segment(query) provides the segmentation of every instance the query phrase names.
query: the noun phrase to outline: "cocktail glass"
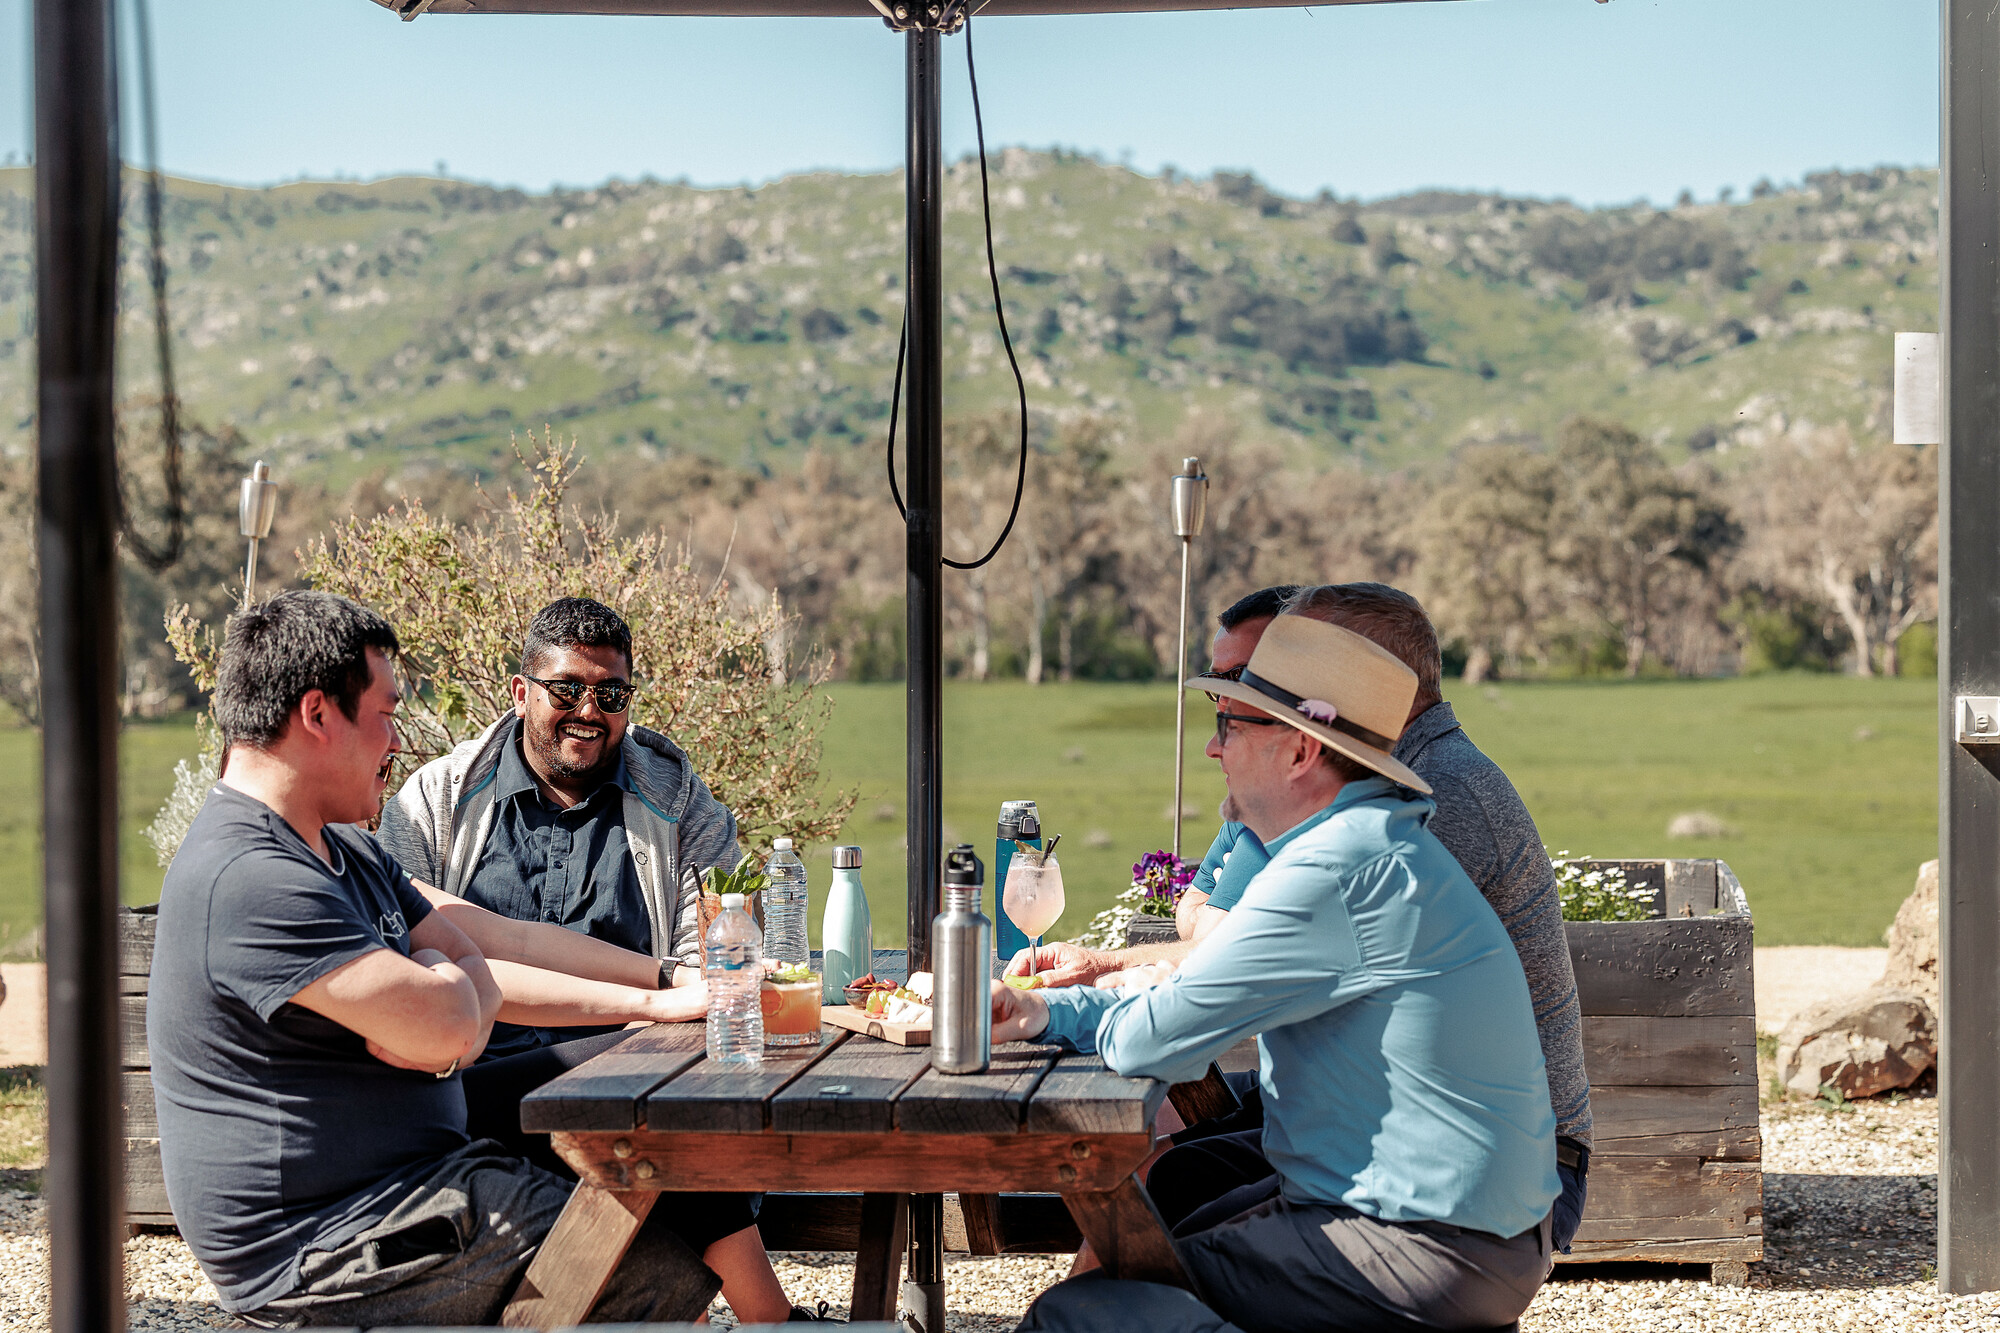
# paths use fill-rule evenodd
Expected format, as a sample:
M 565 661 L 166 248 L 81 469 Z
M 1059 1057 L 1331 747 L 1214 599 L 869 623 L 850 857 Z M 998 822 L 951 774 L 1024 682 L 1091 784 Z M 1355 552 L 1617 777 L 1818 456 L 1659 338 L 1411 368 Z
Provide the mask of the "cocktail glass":
M 760 998 L 764 1022 L 765 1046 L 772 1048 L 816 1047 L 821 1041 L 822 1013 L 821 974 L 807 971 L 802 978 L 798 973 L 768 977 L 763 985 Z
M 1036 972 L 1040 938 L 1060 917 L 1066 905 L 1060 864 L 1053 854 L 1045 855 L 1021 850 L 1012 858 L 1003 891 L 1003 906 L 1009 919 L 1031 940 L 1029 976 Z

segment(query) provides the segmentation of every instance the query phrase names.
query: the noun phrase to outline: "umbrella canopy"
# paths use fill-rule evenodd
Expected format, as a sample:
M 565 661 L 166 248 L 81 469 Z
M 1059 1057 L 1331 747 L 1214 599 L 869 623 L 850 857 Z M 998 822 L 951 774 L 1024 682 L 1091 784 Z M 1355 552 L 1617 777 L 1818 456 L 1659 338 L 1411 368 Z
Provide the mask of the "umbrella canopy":
M 745 17 L 881 17 L 881 11 L 866 0 L 374 0 L 378 4 L 410 19 L 426 13 L 653 15 Z M 974 11 L 980 16 L 1155 12 L 1303 6 L 1302 0 L 989 0 Z M 1410 2 L 1406 0 L 1312 0 L 1317 5 Z

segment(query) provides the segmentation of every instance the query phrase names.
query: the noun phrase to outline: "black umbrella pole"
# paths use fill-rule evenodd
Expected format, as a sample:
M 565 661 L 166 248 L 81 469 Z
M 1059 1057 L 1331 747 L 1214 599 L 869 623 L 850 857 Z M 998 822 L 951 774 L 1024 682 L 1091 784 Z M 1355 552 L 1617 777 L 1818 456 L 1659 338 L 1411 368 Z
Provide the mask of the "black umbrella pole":
M 51 1241 L 51 1326 L 55 1333 L 118 1333 L 125 1325 L 122 1253 L 124 1202 L 118 1062 L 117 959 L 117 588 L 114 538 L 118 510 L 112 413 L 118 199 L 112 0 L 37 0 L 34 13 L 38 284 L 39 562 L 43 730 L 42 773 L 48 1020 L 49 1149 L 45 1185 Z
M 941 448 L 942 423 L 941 202 L 942 172 L 939 34 L 917 28 L 906 34 L 907 146 L 906 182 L 908 363 L 907 386 L 907 805 L 908 958 L 911 970 L 930 969 L 930 925 L 938 910 L 942 854 L 942 619 Z M 942 1197 L 921 1194 L 911 1198 L 909 1276 L 902 1304 L 931 1333 L 943 1331 Z

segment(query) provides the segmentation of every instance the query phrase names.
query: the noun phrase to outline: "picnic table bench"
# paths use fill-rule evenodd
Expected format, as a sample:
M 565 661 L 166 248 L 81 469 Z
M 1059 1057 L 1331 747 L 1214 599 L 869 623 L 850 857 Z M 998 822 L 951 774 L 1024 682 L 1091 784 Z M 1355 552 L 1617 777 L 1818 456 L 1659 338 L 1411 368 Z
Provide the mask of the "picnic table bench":
M 605 1288 L 636 1231 L 664 1193 L 679 1191 L 810 1192 L 830 1202 L 846 1193 L 844 1214 L 827 1228 L 853 1231 L 857 1256 L 850 1318 L 894 1320 L 911 1197 L 957 1193 L 965 1230 L 979 1252 L 1000 1253 L 1004 1195 L 1057 1196 L 1077 1229 L 1112 1273 L 1187 1286 L 1165 1227 L 1133 1173 L 1154 1150 L 1152 1123 L 1170 1090 L 1164 1082 L 1116 1075 L 1095 1058 L 1036 1043 L 998 1045 L 985 1074 L 951 1076 L 931 1070 L 927 1047 L 903 1047 L 828 1027 L 818 1049 L 766 1052 L 762 1066 L 721 1066 L 706 1060 L 702 1025 L 676 1024 L 648 1028 L 527 1096 L 521 1107 L 523 1129 L 551 1133 L 555 1150 L 577 1171 L 581 1181 L 503 1316 L 508 1327 L 541 1327 L 580 1323 Z M 901 975 L 902 954 L 878 951 L 877 975 Z

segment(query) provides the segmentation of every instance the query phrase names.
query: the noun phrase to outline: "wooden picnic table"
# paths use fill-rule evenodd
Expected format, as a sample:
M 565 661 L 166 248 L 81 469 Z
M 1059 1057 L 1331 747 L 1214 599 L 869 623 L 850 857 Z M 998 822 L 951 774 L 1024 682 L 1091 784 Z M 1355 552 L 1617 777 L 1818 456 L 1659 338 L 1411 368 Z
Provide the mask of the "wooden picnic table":
M 507 1327 L 551 1327 L 581 1323 L 604 1290 L 632 1238 L 663 1193 L 833 1191 L 861 1194 L 860 1229 L 850 1318 L 894 1320 L 910 1195 L 959 1194 L 969 1230 L 993 1223 L 1002 1193 L 1057 1193 L 1101 1261 L 1115 1274 L 1187 1286 L 1167 1232 L 1134 1173 L 1154 1149 L 1152 1124 L 1169 1090 L 1165 1082 L 1110 1073 L 1099 1059 L 1032 1042 L 996 1046 L 987 1074 L 951 1076 L 930 1069 L 928 1047 L 905 1047 L 827 1027 L 818 1049 L 767 1052 L 760 1067 L 709 1064 L 701 1023 L 657 1024 L 539 1089 L 521 1103 L 524 1130 L 552 1133 L 554 1147 L 581 1180 L 502 1318 Z M 877 951 L 876 975 L 902 976 L 902 952 Z

